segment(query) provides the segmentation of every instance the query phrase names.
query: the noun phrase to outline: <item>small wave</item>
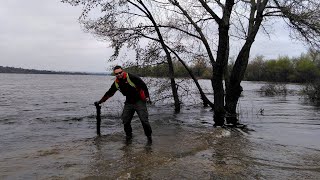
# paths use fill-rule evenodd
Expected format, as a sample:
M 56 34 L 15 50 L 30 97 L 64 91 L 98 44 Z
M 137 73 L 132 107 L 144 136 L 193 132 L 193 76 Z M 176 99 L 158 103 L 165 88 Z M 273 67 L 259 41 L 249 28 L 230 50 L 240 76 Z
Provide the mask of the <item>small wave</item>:
M 18 124 L 16 123 L 18 122 L 12 119 L 6 118 L 5 118 L 1 120 L 0 119 L 0 123 L 4 125 Z
M 9 125 L 16 124 L 18 123 L 11 121 L 9 121 L 7 122 L 2 123 L 5 125 Z
M 85 118 L 83 117 L 69 117 L 64 120 L 65 121 L 81 121 Z
M 27 109 L 21 111 L 28 112 L 33 110 Z
M 54 148 L 55 149 L 43 150 L 39 150 L 37 153 L 38 156 L 41 157 L 53 155 L 55 155 L 59 154 L 59 150 Z
M 217 130 L 219 130 L 216 132 L 220 132 L 216 135 L 217 138 L 228 137 L 231 135 L 231 132 L 227 130 L 222 128 L 218 128 Z
M 74 104 L 78 102 L 68 102 L 66 101 L 62 103 L 67 104 Z

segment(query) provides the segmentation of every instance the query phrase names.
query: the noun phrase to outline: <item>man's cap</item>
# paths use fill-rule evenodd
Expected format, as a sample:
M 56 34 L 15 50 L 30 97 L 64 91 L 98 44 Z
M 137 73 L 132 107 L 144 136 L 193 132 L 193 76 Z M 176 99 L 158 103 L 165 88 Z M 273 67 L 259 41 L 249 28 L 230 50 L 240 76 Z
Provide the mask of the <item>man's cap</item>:
M 117 69 L 122 69 L 122 67 L 118 65 L 114 67 L 113 70 L 114 71 Z

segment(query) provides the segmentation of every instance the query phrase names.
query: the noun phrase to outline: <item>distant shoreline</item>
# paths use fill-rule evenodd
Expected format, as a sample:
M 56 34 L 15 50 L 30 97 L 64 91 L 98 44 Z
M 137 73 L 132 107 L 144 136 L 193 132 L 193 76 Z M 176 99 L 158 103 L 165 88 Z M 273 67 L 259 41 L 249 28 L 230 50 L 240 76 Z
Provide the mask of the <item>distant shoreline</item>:
M 108 73 L 99 73 L 81 72 L 75 72 L 57 71 L 42 70 L 30 69 L 18 68 L 12 67 L 8 67 L 0 66 L 0 73 L 4 73 L 21 74 L 54 74 L 71 75 L 111 75 Z

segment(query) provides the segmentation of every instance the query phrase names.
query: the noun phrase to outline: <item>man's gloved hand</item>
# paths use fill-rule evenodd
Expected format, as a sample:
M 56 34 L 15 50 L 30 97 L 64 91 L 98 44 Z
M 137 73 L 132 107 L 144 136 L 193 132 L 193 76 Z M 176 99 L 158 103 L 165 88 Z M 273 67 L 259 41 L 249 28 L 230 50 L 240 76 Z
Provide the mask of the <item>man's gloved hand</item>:
M 100 102 L 99 101 L 95 101 L 94 104 L 96 106 L 100 105 Z
M 152 104 L 152 103 L 149 97 L 146 98 L 146 103 L 151 104 Z

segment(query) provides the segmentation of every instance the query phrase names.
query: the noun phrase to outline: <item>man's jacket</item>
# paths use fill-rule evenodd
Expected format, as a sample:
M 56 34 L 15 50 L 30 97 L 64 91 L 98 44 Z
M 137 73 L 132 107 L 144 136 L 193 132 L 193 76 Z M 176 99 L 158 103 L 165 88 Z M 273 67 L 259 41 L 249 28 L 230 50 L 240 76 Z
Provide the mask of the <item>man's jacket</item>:
M 135 103 L 140 100 L 146 101 L 145 100 L 145 98 L 149 98 L 149 94 L 148 89 L 146 85 L 142 80 L 141 78 L 133 74 L 124 72 L 123 78 L 119 79 L 117 78 L 113 83 L 110 88 L 105 94 L 102 99 L 104 101 L 113 96 L 118 89 L 125 97 L 126 95 L 126 103 L 134 104 Z

